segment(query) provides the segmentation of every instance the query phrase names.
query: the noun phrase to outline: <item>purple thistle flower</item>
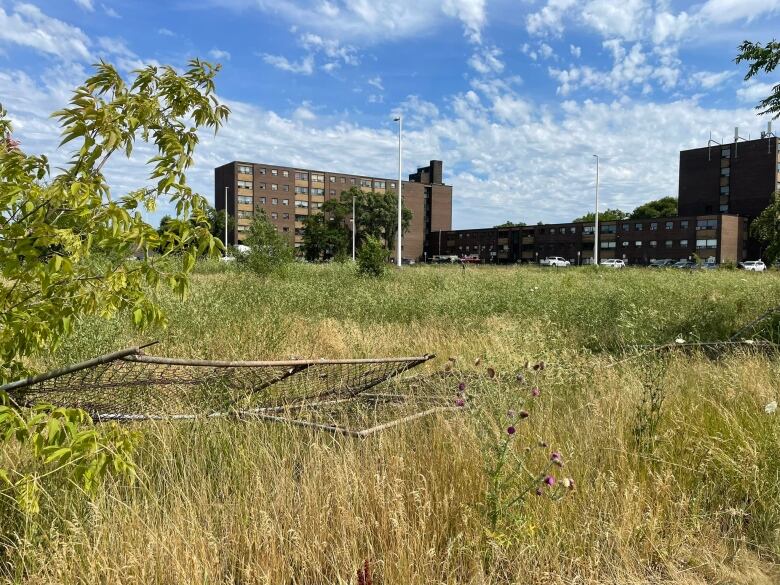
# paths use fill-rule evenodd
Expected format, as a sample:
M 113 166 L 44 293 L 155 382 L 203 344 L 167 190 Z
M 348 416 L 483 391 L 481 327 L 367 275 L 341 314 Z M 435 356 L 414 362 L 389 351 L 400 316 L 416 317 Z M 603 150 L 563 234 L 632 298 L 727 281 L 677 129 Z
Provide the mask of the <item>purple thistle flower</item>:
M 465 401 L 463 398 L 459 398 L 455 400 L 455 405 L 459 407 L 464 407 L 465 405 Z
M 552 476 L 547 475 L 544 479 L 544 484 L 550 487 L 554 486 L 556 482 L 555 478 Z
M 540 394 L 540 390 L 538 387 L 534 387 L 531 392 L 531 395 L 534 397 L 538 397 Z
M 464 392 L 466 388 L 466 386 L 465 382 L 461 381 L 458 385 L 458 389 L 460 392 Z
M 523 419 L 527 418 L 530 416 L 528 412 L 524 410 L 521 410 L 519 413 L 520 418 Z
M 507 428 L 507 432 L 510 436 L 511 435 L 515 434 L 516 430 L 514 426 L 510 426 Z
M 555 451 L 551 453 L 550 460 L 553 462 L 559 461 L 561 460 L 561 456 L 560 452 Z

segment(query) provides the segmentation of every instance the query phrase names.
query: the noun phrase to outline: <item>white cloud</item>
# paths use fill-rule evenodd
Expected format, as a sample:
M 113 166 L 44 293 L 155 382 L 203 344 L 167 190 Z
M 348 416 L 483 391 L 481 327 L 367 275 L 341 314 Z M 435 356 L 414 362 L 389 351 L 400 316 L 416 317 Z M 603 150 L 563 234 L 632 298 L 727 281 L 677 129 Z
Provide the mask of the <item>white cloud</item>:
M 359 61 L 356 53 L 356 49 L 349 45 L 342 45 L 339 41 L 332 39 L 327 39 L 312 33 L 304 33 L 299 40 L 301 45 L 311 52 L 321 52 L 329 58 L 339 60 L 348 65 L 358 65 Z
M 265 54 L 260 55 L 266 63 L 279 69 L 299 74 L 310 75 L 314 72 L 314 58 L 310 55 L 306 56 L 299 62 L 290 61 L 285 57 L 277 55 Z
M 526 28 L 529 33 L 533 35 L 543 35 L 547 33 L 558 34 L 562 33 L 564 29 L 563 22 L 568 10 L 572 8 L 577 2 L 577 0 L 547 0 L 546 4 L 542 9 L 537 12 L 529 14 L 526 19 Z
M 768 96 L 773 92 L 774 88 L 779 82 L 759 82 L 752 79 L 736 91 L 736 95 L 739 101 L 751 104 L 756 104 Z
M 469 40 L 475 43 L 481 43 L 481 31 L 486 22 L 486 0 L 444 0 L 442 7 L 444 14 L 460 19 L 464 26 L 465 30 L 464 32 Z
M 479 42 L 482 30 L 487 20 L 484 0 L 372 0 L 325 0 L 313 6 L 305 0 L 232 0 L 231 5 L 236 8 L 257 8 L 298 26 L 305 22 L 305 29 L 326 37 L 357 45 L 366 46 L 393 39 L 408 38 L 427 33 L 440 24 L 443 16 L 458 19 L 464 28 L 464 33 L 471 42 Z M 221 0 L 209 0 L 216 5 L 220 5 Z
M 468 60 L 468 65 L 479 73 L 484 75 L 494 73 L 494 74 L 501 73 L 504 68 L 504 64 L 500 59 L 502 52 L 496 47 L 484 47 L 475 52 Z
M 120 14 L 114 9 L 111 7 L 104 4 L 102 4 L 101 7 L 106 15 L 112 18 L 121 18 Z
M 742 20 L 752 21 L 758 17 L 780 11 L 780 0 L 707 0 L 702 6 L 699 13 L 702 18 L 710 22 L 722 24 Z
M 30 4 L 15 4 L 13 13 L 8 12 L 0 5 L 0 44 L 13 44 L 28 47 L 45 54 L 56 56 L 69 61 L 90 58 L 89 39 L 79 28 L 48 16 L 35 6 Z
M 382 78 L 380 76 L 376 76 L 368 80 L 368 84 L 376 88 L 381 91 L 385 90 L 384 89 L 382 82 Z
M 573 45 L 570 45 L 570 52 L 573 57 L 577 59 L 581 57 L 582 52 L 581 47 Z
M 227 51 L 216 48 L 214 48 L 209 51 L 209 55 L 216 60 L 231 60 L 231 54 Z
M 293 112 L 292 117 L 295 120 L 301 122 L 309 122 L 314 121 L 317 117 L 313 111 L 309 102 L 304 102 Z
M 645 23 L 652 12 L 646 0 L 591 0 L 584 5 L 581 16 L 583 22 L 606 38 L 618 38 L 631 41 L 640 39 L 643 35 Z
M 158 29 L 157 33 L 162 36 L 175 37 L 176 35 L 174 32 L 166 28 L 162 28 Z
M 84 9 L 91 12 L 95 11 L 94 7 L 93 0 L 74 0 L 76 4 L 77 4 Z
M 655 44 L 662 44 L 668 41 L 679 41 L 690 27 L 693 23 L 689 16 L 686 12 L 682 12 L 676 15 L 664 11 L 656 14 L 654 20 L 652 32 L 652 39 Z
M 691 84 L 694 89 L 698 88 L 706 90 L 720 86 L 724 82 L 736 75 L 736 72 L 727 70 L 726 71 L 716 72 L 702 71 L 694 73 L 691 77 Z

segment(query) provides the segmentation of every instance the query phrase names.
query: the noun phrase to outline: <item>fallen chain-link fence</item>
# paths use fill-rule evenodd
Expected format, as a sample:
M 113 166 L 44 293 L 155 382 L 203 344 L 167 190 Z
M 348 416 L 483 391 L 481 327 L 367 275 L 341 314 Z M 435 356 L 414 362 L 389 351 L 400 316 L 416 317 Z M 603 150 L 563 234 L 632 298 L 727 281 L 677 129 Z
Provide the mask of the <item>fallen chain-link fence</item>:
M 331 360 L 243 361 L 194 360 L 146 355 L 141 347 L 133 347 L 11 383 L 1 387 L 19 407 L 28 407 L 43 403 L 86 410 L 97 421 L 182 420 L 213 417 L 253 418 L 290 423 L 355 436 L 365 436 L 400 423 L 452 408 L 445 398 L 420 392 L 403 393 L 371 393 L 367 392 L 432 359 L 433 355 L 409 357 Z M 377 417 L 379 412 L 391 413 L 399 403 L 407 407 L 397 418 Z M 354 428 L 355 417 L 349 415 L 359 411 L 362 428 Z

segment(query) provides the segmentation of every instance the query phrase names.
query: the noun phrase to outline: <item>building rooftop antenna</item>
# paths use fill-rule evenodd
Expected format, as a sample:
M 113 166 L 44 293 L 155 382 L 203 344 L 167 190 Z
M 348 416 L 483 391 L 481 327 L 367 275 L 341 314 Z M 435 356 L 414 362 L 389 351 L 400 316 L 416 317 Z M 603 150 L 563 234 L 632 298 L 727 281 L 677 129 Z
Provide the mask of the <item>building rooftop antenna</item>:
M 735 148 L 734 159 L 738 158 L 738 142 L 741 138 L 742 141 L 747 140 L 743 137 L 739 136 L 739 128 L 735 126 L 734 142 Z
M 714 140 L 713 140 L 712 136 L 712 132 L 710 131 L 708 143 L 708 162 L 711 161 L 711 146 L 713 143 L 719 145 L 721 145 L 721 143 Z

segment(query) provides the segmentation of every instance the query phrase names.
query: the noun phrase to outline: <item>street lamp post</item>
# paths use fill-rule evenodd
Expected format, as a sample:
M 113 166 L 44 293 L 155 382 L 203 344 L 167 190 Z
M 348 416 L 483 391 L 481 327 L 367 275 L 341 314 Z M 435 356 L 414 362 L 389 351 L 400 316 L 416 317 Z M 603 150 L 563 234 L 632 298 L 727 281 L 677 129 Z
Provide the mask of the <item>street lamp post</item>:
M 355 196 L 353 193 L 352 200 L 352 261 L 354 262 L 356 253 L 355 249 L 356 243 L 356 231 L 355 208 Z
M 393 120 L 399 122 L 398 131 L 398 202 L 397 219 L 398 223 L 397 230 L 397 266 L 402 267 L 402 193 L 402 114 L 400 114 Z
M 226 258 L 228 254 L 228 188 L 226 185 L 225 190 L 225 208 L 224 212 L 225 230 L 225 240 L 224 244 L 225 250 L 224 250 Z
M 599 234 L 599 156 L 594 154 L 596 161 L 596 189 L 595 212 L 594 246 L 594 264 L 598 266 L 598 256 Z

